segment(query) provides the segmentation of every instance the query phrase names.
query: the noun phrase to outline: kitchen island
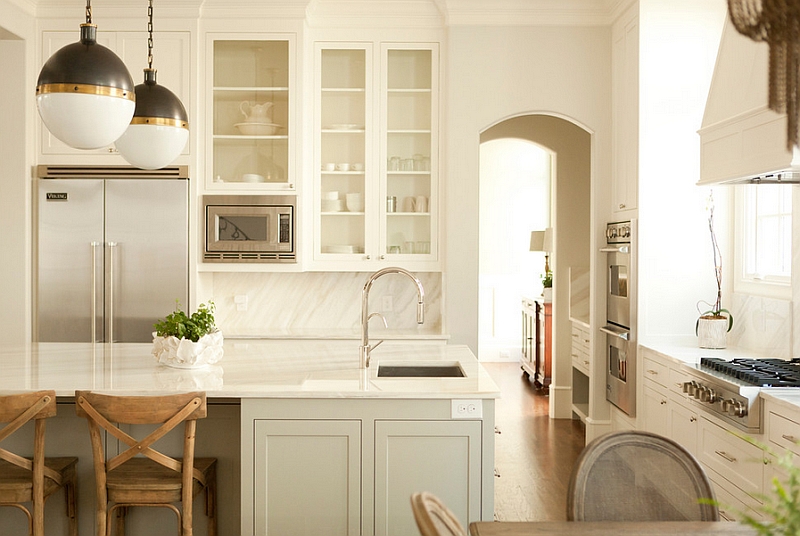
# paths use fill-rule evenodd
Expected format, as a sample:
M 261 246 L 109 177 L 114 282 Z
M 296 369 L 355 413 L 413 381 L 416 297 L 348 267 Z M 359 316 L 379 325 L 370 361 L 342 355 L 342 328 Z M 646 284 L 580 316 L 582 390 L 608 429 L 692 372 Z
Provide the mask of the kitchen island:
M 59 415 L 48 423 L 47 454 L 53 456 L 67 451 L 79 456 L 80 530 L 90 534 L 93 509 L 93 479 L 87 427 L 75 414 L 71 399 L 78 388 L 107 392 L 152 394 L 204 389 L 209 399 L 209 417 L 198 423 L 197 455 L 220 458 L 220 534 L 407 534 L 415 531 L 409 500 L 411 492 L 427 489 L 443 497 L 464 523 L 493 519 L 494 401 L 500 390 L 467 347 L 425 343 L 387 342 L 374 351 L 370 369 L 358 369 L 358 340 L 227 340 L 222 361 L 200 369 L 175 369 L 156 364 L 149 344 L 118 344 L 44 343 L 0 351 L 4 372 L 0 380 L 2 391 L 54 389 L 59 399 Z M 378 372 L 383 364 L 456 365 L 464 377 L 379 377 Z M 140 524 L 151 535 L 174 533 L 174 521 L 167 512 L 134 512 L 129 519 L 132 534 Z M 47 502 L 47 534 L 61 534 L 60 497 Z M 0 512 L 0 533 L 14 533 L 16 517 Z M 195 534 L 206 534 L 201 505 L 196 502 Z

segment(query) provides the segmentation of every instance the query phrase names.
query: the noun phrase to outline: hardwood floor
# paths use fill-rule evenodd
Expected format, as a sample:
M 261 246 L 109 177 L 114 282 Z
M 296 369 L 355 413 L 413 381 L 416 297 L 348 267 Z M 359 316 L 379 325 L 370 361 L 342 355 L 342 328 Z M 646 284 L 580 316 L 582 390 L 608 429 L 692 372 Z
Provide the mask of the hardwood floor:
M 559 419 L 550 419 L 548 415 L 549 401 L 546 391 L 538 389 L 524 375 L 518 363 L 493 363 L 487 362 L 483 364 L 502 391 L 496 405 L 496 425 L 501 434 L 495 435 L 495 466 L 499 477 L 495 479 L 495 519 L 501 521 L 528 521 L 539 520 L 554 521 L 566 519 L 566 495 L 570 474 L 575 460 L 584 447 L 584 426 L 579 420 Z

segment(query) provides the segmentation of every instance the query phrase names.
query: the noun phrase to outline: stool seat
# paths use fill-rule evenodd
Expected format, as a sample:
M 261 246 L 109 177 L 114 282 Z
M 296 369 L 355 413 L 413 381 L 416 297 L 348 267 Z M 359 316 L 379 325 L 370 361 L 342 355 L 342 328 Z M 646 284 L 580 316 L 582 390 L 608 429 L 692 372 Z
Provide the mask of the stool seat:
M 107 481 L 108 497 L 110 501 L 130 503 L 177 502 L 181 500 L 182 485 L 181 474 L 160 465 L 147 458 L 134 458 L 119 467 L 107 473 Z M 206 481 L 215 476 L 217 458 L 194 458 L 194 468 L 204 475 Z M 203 490 L 202 484 L 197 480 L 193 480 L 193 497 Z M 175 459 L 182 463 L 182 458 Z

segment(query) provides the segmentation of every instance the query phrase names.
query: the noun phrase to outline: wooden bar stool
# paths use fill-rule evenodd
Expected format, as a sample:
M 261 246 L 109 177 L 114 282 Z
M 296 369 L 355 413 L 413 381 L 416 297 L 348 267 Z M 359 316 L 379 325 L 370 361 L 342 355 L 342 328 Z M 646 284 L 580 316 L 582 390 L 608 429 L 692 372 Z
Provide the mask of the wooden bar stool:
M 7 423 L 0 431 L 0 442 L 4 441 L 29 421 L 34 420 L 33 459 L 28 459 L 0 447 L 0 505 L 17 507 L 27 514 L 30 536 L 44 536 L 44 508 L 46 499 L 59 489 L 64 488 L 70 536 L 77 536 L 77 503 L 76 490 L 77 476 L 76 469 L 78 458 L 72 457 L 44 458 L 45 430 L 45 419 L 56 415 L 57 410 L 55 392 L 51 390 L 0 396 L 0 423 Z M 22 503 L 32 503 L 31 511 Z
M 86 417 L 89 425 L 96 479 L 96 535 L 111 536 L 112 514 L 117 513 L 117 534 L 124 534 L 125 515 L 127 508 L 135 506 L 154 506 L 167 507 L 176 513 L 179 523 L 179 535 L 192 536 L 192 498 L 201 492 L 205 491 L 205 511 L 208 518 L 208 536 L 217 536 L 216 501 L 216 458 L 194 458 L 196 419 L 205 418 L 207 413 L 205 393 L 195 392 L 164 396 L 114 396 L 85 391 L 76 391 L 76 408 L 78 415 Z M 155 450 L 152 445 L 183 421 L 184 425 L 183 458 L 173 458 Z M 129 449 L 107 459 L 103 449 L 102 430 L 124 443 Z M 158 428 L 139 441 L 121 429 L 120 424 L 161 424 Z M 174 503 L 182 503 L 179 510 Z

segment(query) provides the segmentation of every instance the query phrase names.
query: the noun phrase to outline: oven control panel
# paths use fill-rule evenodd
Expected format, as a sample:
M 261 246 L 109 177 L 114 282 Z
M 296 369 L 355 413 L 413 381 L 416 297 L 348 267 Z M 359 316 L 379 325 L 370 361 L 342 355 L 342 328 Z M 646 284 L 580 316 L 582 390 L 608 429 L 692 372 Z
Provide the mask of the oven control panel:
M 631 221 L 627 221 L 623 222 L 607 223 L 606 234 L 607 244 L 631 243 Z

